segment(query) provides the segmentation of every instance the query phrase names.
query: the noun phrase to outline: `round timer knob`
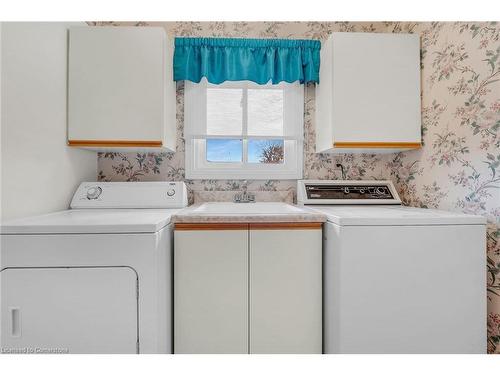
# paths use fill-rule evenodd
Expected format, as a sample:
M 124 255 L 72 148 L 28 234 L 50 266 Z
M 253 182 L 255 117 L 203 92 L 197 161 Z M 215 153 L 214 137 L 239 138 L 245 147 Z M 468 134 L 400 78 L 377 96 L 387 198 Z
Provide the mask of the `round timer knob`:
M 87 199 L 91 200 L 92 199 L 96 199 L 101 195 L 102 191 L 101 187 L 95 186 L 90 188 L 87 191 Z
M 167 196 L 171 197 L 172 196 L 175 194 L 175 189 L 169 189 L 167 192 Z

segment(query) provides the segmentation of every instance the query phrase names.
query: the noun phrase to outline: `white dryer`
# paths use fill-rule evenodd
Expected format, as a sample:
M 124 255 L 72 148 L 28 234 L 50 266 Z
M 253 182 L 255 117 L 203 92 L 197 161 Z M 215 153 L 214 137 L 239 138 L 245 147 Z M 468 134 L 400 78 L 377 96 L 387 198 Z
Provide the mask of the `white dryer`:
M 484 217 L 427 209 L 403 207 L 391 181 L 346 181 L 304 180 L 298 182 L 298 204 L 310 205 L 328 217 L 324 227 L 323 263 L 324 353 L 486 353 L 486 230 Z
M 74 196 L 69 210 L 38 216 L 4 222 L 1 227 L 0 272 L 0 349 L 5 353 L 172 353 L 172 248 L 173 236 L 170 216 L 187 205 L 186 186 L 181 182 L 135 182 L 131 183 L 85 182 L 80 185 Z

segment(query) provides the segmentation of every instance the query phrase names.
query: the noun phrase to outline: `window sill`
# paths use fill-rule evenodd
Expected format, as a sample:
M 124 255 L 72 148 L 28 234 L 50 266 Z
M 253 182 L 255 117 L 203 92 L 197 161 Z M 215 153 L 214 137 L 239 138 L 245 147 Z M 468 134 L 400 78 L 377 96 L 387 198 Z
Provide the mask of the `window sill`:
M 264 180 L 300 179 L 303 179 L 302 171 L 265 171 L 239 170 L 226 170 L 222 171 L 218 170 L 208 171 L 193 171 L 186 169 L 186 179 L 241 179 Z

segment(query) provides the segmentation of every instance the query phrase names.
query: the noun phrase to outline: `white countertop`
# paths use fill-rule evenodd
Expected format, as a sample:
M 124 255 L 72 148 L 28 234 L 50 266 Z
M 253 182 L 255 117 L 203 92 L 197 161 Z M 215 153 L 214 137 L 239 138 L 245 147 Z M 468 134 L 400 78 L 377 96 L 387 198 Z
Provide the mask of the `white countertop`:
M 326 222 L 326 215 L 316 211 L 311 210 L 307 208 L 294 206 L 286 203 L 276 202 L 243 203 L 221 202 L 208 202 L 198 205 L 193 205 L 178 212 L 172 216 L 172 222 L 177 223 L 252 223 L 261 222 L 259 223 L 271 222 Z

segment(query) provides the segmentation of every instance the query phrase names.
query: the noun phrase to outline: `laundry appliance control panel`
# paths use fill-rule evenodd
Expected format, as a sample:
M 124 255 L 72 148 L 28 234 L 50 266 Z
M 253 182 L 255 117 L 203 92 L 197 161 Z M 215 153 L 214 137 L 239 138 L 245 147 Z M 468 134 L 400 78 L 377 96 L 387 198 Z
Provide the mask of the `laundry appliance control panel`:
M 181 208 L 187 206 L 187 191 L 184 182 L 165 182 L 82 182 L 74 195 L 71 204 L 71 208 L 174 208 Z
M 320 204 L 324 205 L 335 204 L 401 204 L 401 201 L 391 181 L 375 181 L 337 180 L 300 180 L 298 183 L 298 204 Z

